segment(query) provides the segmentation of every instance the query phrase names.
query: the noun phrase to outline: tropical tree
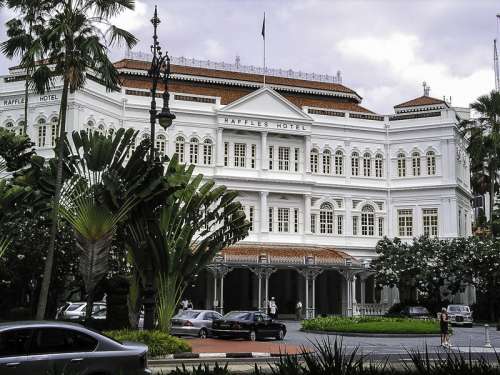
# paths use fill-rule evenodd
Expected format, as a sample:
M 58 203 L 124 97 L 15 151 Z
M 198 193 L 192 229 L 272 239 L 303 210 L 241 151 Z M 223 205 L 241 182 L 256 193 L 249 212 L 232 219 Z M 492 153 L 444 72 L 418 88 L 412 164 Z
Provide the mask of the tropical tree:
M 494 200 L 495 194 L 498 189 L 498 170 L 500 166 L 500 93 L 496 91 L 492 91 L 489 95 L 480 96 L 475 102 L 471 104 L 471 107 L 479 117 L 470 120 L 462 122 L 461 126 L 463 133 L 468 140 L 467 150 L 471 158 L 472 187 L 476 193 L 483 194 L 488 192 L 490 197 L 489 208 L 490 220 L 494 210 Z
M 213 180 L 204 181 L 203 175 L 197 175 L 190 180 L 189 184 L 168 197 L 165 206 L 159 210 L 159 222 L 154 222 L 150 231 L 157 233 L 149 238 L 149 244 L 158 267 L 158 275 L 159 291 L 157 311 L 160 329 L 168 332 L 170 328 L 170 322 L 184 290 L 192 277 L 201 271 L 215 256 L 222 249 L 243 239 L 248 235 L 249 225 L 241 205 L 237 200 L 237 192 L 228 190 L 225 186 L 216 186 Z M 195 166 L 188 166 L 184 172 L 191 176 Z M 177 165 L 178 161 L 175 156 L 169 163 Z
M 10 243 L 10 240 L 6 238 L 2 239 L 4 240 L 0 240 L 0 258 L 2 257 Z
M 61 140 L 65 139 L 68 97 L 70 93 L 83 88 L 86 84 L 87 74 L 92 75 L 98 80 L 109 90 L 115 89 L 119 86 L 118 73 L 108 56 L 110 46 L 124 42 L 129 49 L 134 46 L 137 40 L 132 34 L 110 23 L 110 19 L 127 9 L 134 9 L 135 0 L 103 0 L 99 1 L 87 0 L 52 0 L 51 17 L 48 22 L 47 29 L 42 33 L 40 38 L 48 50 L 47 57 L 47 64 L 53 67 L 54 74 L 60 76 L 62 81 L 62 89 L 58 138 L 56 149 L 57 170 L 52 212 L 52 227 L 50 233 L 50 240 L 37 313 L 37 319 L 44 319 L 51 277 L 55 248 L 55 240 L 57 232 L 57 218 L 63 180 L 64 146 Z

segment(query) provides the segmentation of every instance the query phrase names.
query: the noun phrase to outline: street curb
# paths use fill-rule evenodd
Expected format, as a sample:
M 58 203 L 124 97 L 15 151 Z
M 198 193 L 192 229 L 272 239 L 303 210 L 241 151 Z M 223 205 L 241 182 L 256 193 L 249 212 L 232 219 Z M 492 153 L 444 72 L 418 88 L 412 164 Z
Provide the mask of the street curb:
M 267 358 L 276 357 L 280 355 L 275 353 L 251 352 L 239 352 L 217 353 L 197 353 L 185 352 L 183 353 L 171 354 L 161 358 L 157 357 L 148 361 L 155 364 L 155 361 L 160 361 L 176 359 L 220 359 L 227 358 L 231 359 L 244 358 Z
M 338 336 L 355 337 L 369 337 L 388 338 L 395 337 L 393 338 L 405 337 L 409 338 L 422 337 L 440 337 L 440 333 L 434 334 L 415 334 L 393 333 L 368 333 L 346 332 L 323 331 L 311 330 L 305 330 L 301 329 L 300 331 L 306 333 L 318 334 Z

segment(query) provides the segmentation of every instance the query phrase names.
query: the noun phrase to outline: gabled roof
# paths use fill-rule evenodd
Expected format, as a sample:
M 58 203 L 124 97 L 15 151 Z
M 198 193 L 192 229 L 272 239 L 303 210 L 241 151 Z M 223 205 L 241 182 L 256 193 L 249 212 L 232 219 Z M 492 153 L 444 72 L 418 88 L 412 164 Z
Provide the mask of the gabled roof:
M 394 108 L 399 108 L 416 107 L 421 106 L 438 105 L 442 104 L 447 105 L 447 103 L 443 100 L 424 95 L 424 96 L 419 97 L 400 104 L 394 106 Z

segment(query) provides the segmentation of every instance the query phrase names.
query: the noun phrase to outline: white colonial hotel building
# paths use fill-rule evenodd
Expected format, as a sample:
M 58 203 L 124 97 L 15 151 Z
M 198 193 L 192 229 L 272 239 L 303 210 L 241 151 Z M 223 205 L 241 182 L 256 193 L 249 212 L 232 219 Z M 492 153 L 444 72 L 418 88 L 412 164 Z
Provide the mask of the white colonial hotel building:
M 379 115 L 361 106 L 361 97 L 353 90 L 341 84 L 340 73 L 335 77 L 270 69 L 264 88 L 259 69 L 238 64 L 219 64 L 175 57 L 172 64 L 171 107 L 177 118 L 165 133 L 158 127 L 156 147 L 168 155 L 176 152 L 184 162 L 197 164 L 197 171 L 238 192 L 252 226 L 250 236 L 238 245 L 223 251 L 186 293 L 196 307 L 217 307 L 225 310 L 263 307 L 270 296 L 276 297 L 281 316 L 292 313 L 298 299 L 307 307 L 308 314 L 378 314 L 399 299 L 396 288 L 376 289 L 367 265 L 375 256 L 375 244 L 384 236 L 408 239 L 425 234 L 446 238 L 471 234 L 471 215 L 468 156 L 457 128 L 458 119 L 470 116 L 467 109 L 453 108 L 447 102 L 424 95 L 394 106 L 395 114 Z M 110 93 L 91 76 L 86 88 L 70 95 L 68 131 L 88 129 L 110 134 L 119 127 L 132 127 L 140 132 L 139 139 L 149 136 L 150 81 L 147 76 L 148 61 L 138 53 L 116 63 L 123 81 L 122 90 Z M 60 85 L 47 95 L 31 95 L 27 130 L 41 155 L 49 156 L 52 152 L 61 92 Z M 24 112 L 23 99 L 24 82 L 23 72 L 12 68 L 9 75 L 0 78 L 0 125 L 15 131 L 22 128 Z M 454 298 L 471 303 L 474 297 L 471 290 Z

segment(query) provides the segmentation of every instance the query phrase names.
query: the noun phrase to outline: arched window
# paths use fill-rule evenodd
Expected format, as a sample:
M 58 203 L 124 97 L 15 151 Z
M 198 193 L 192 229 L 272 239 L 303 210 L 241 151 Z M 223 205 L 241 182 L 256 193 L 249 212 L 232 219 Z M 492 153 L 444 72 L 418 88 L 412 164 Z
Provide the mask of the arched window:
M 109 136 L 113 136 L 115 131 L 115 129 L 113 128 L 109 128 L 107 132 Z
M 210 139 L 206 139 L 203 144 L 203 164 L 207 165 L 211 165 L 212 164 L 213 144 L 211 140 Z
M 93 121 L 92 120 L 88 120 L 85 126 L 88 129 L 86 129 L 88 132 L 93 131 L 95 125 Z
M 435 175 L 436 173 L 436 159 L 434 151 L 429 151 L 426 153 L 427 165 L 427 174 L 430 175 Z
M 310 165 L 311 173 L 318 173 L 319 155 L 318 151 L 317 149 L 313 149 L 312 151 L 311 149 L 310 160 Z
M 370 205 L 366 205 L 362 207 L 361 220 L 361 235 L 364 236 L 373 236 L 374 234 L 374 208 Z
M 330 174 L 331 172 L 331 152 L 328 150 L 324 150 L 323 155 L 323 173 L 326 174 Z
M 24 134 L 24 130 L 26 123 L 24 120 L 20 120 L 22 121 L 19 121 L 18 126 L 18 135 L 22 135 Z
M 191 164 L 198 164 L 199 144 L 199 143 L 198 139 L 193 137 L 193 138 L 190 139 L 189 149 L 190 161 Z
M 358 176 L 359 174 L 359 155 L 357 152 L 353 152 L 351 155 L 351 172 L 352 176 Z
M 380 154 L 376 154 L 375 159 L 375 176 L 378 178 L 382 178 L 383 176 L 383 156 Z
M 335 154 L 335 174 L 338 175 L 343 175 L 344 171 L 343 173 L 344 156 L 342 151 L 341 150 L 337 150 Z
M 46 147 L 47 142 L 46 144 L 47 129 L 46 120 L 42 118 L 40 118 L 37 123 L 38 127 L 38 131 L 37 146 L 40 147 Z
M 413 152 L 412 155 L 412 168 L 413 176 L 420 176 L 421 168 L 420 154 L 417 152 Z
M 155 146 L 158 153 L 161 159 L 165 154 L 166 152 L 166 139 L 165 135 L 161 134 L 160 134 L 156 136 L 156 142 Z
M 368 177 L 371 176 L 371 157 L 370 153 L 366 152 L 363 156 L 363 175 Z
M 50 122 L 51 122 L 51 145 L 54 147 L 56 145 L 56 141 L 59 135 L 59 121 L 58 117 L 53 117 Z
M 333 234 L 334 220 L 334 212 L 333 207 L 331 203 L 326 202 L 321 204 L 320 209 L 320 233 L 325 234 Z
M 178 158 L 179 162 L 183 163 L 185 158 L 185 140 L 182 136 L 178 136 L 176 139 L 175 146 L 175 152 L 178 156 Z
M 97 133 L 100 135 L 105 135 L 106 131 L 105 133 L 105 126 L 103 124 L 99 124 L 96 130 L 96 134 Z
M 398 173 L 398 177 L 405 177 L 406 175 L 406 158 L 404 153 L 399 153 L 397 159 L 397 165 Z
M 15 133 L 16 130 L 15 127 L 14 123 L 11 121 L 7 121 L 4 126 L 6 130 L 7 130 L 11 132 Z

